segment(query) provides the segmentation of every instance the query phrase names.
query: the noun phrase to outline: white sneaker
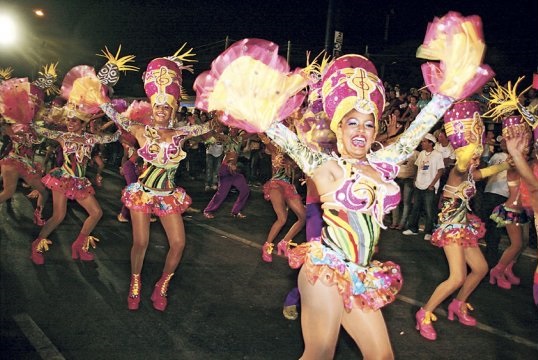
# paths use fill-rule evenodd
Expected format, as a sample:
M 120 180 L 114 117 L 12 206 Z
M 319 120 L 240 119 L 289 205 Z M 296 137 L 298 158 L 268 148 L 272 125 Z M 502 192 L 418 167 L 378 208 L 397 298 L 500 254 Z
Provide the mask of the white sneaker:
M 430 234 L 425 234 L 424 239 L 426 241 L 431 241 L 432 237 L 432 235 Z
M 401 233 L 404 235 L 418 235 L 418 233 L 411 231 L 413 230 L 408 229 L 406 230 L 405 230 Z

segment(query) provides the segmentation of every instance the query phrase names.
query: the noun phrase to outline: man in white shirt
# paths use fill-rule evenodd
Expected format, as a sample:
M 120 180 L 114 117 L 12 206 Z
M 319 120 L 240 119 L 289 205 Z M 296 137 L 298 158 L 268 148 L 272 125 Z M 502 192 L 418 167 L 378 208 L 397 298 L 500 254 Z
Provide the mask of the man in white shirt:
M 425 234 L 424 239 L 430 241 L 434 223 L 436 208 L 436 194 L 439 189 L 441 176 L 445 168 L 442 154 L 434 149 L 436 138 L 431 134 L 427 134 L 421 141 L 422 150 L 415 162 L 417 166 L 417 174 L 415 179 L 414 200 L 413 208 L 408 223 L 408 228 L 402 233 L 405 235 L 418 235 L 418 225 L 421 215 L 424 215 L 425 228 L 424 230 Z

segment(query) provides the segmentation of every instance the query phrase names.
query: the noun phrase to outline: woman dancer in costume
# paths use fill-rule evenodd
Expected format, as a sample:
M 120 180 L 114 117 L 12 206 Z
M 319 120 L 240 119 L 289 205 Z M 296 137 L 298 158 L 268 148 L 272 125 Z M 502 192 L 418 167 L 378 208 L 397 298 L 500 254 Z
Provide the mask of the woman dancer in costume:
M 274 246 L 274 241 L 287 222 L 288 212 L 288 208 L 292 210 L 297 219 L 277 245 L 277 254 L 286 256 L 295 236 L 301 231 L 305 224 L 306 218 L 306 211 L 302 199 L 295 186 L 293 177 L 295 164 L 282 150 L 279 146 L 270 141 L 265 135 L 260 133 L 259 136 L 266 146 L 267 151 L 271 154 L 272 177 L 264 184 L 263 189 L 264 199 L 271 202 L 274 211 L 276 215 L 276 219 L 270 229 L 265 242 L 262 247 L 262 260 L 266 262 L 272 262 L 272 253 Z
M 2 132 L 9 136 L 11 143 L 11 148 L 7 156 L 0 160 L 0 165 L 3 182 L 3 189 L 0 193 L 0 204 L 12 197 L 16 190 L 19 178 L 21 178 L 37 192 L 37 205 L 32 219 L 36 225 L 43 226 L 45 222 L 42 218 L 42 210 L 49 196 L 48 192 L 41 182 L 42 170 L 40 164 L 34 162 L 34 145 L 43 142 L 32 129 L 31 124 L 38 110 L 43 104 L 45 92 L 50 94 L 58 90 L 53 84 L 56 79 L 56 63 L 49 66 L 45 66 L 36 81 L 29 83 L 27 79 L 20 78 L 3 81 L 0 85 L 0 114 L 7 123 Z
M 489 282 L 493 285 L 497 284 L 498 287 L 505 289 L 510 289 L 512 285 L 520 285 L 520 278 L 513 273 L 513 268 L 519 255 L 523 249 L 523 230 L 521 226 L 529 222 L 528 216 L 523 207 L 520 194 L 520 176 L 517 169 L 513 168 L 507 170 L 507 183 L 509 191 L 509 197 L 504 203 L 497 206 L 493 211 L 490 218 L 496 222 L 498 227 L 505 227 L 511 244 L 504 250 L 496 266 L 491 269 Z M 531 136 L 530 130 L 524 119 L 519 115 L 512 115 L 503 119 L 503 137 L 506 138 L 511 127 L 520 127 L 519 132 L 527 134 L 526 138 L 522 141 L 527 145 L 525 154 L 528 155 Z
M 538 172 L 533 169 L 527 160 L 528 148 L 528 132 L 523 126 L 513 126 L 507 128 L 506 135 L 506 144 L 515 166 L 524 182 L 520 189 L 524 198 L 528 198 L 536 219 L 538 215 Z M 496 82 L 496 88 L 490 91 L 491 100 L 490 105 L 493 109 L 487 112 L 494 118 L 500 118 L 518 111 L 533 130 L 534 142 L 534 149 L 535 155 L 538 151 L 538 118 L 536 108 L 525 107 L 519 100 L 521 94 L 517 94 L 517 87 L 524 77 L 520 77 L 516 82 L 513 87 L 510 81 L 505 89 Z M 538 307 L 538 265 L 534 273 L 533 291 L 534 301 Z M 538 222 L 535 222 L 536 230 L 538 233 Z M 523 94 L 530 89 L 530 87 L 521 93 Z M 538 84 L 534 83 L 534 88 L 538 87 Z
M 479 180 L 508 169 L 509 165 L 505 163 L 478 170 L 483 149 L 483 136 L 484 128 L 480 115 L 480 104 L 474 101 L 463 101 L 455 104 L 444 116 L 446 134 L 455 150 L 456 164 L 450 172 L 443 190 L 439 217 L 439 225 L 432 235 L 431 244 L 443 248 L 449 267 L 449 277 L 438 285 L 427 302 L 416 314 L 416 328 L 425 339 L 435 340 L 438 336 L 431 322 L 438 320 L 432 312 L 459 287 L 459 291 L 448 307 L 448 319 L 453 321 L 455 314 L 461 324 L 474 327 L 477 320 L 468 314 L 468 310 L 474 310 L 467 300 L 487 273 L 488 265 L 478 245 L 478 240 L 485 235 L 485 226 L 476 215 L 471 213 L 469 202 L 476 192 L 475 180 Z M 472 270 L 467 274 L 467 266 Z
M 170 58 L 155 58 L 148 64 L 144 79 L 144 88 L 152 106 L 152 125 L 142 125 L 118 114 L 107 100 L 98 90 L 99 83 L 88 84 L 84 97 L 90 103 L 98 103 L 105 112 L 118 126 L 131 133 L 137 140 L 139 147 L 138 154 L 148 165 L 139 177 L 137 182 L 129 185 L 123 190 L 122 201 L 130 210 L 133 233 L 133 245 L 131 249 L 131 282 L 127 300 L 130 311 L 139 309 L 141 286 L 141 275 L 145 254 L 150 240 L 150 218 L 153 213 L 159 217 L 167 235 L 169 246 L 162 275 L 155 285 L 151 297 L 155 310 L 164 311 L 167 306 L 167 292 L 170 281 L 180 262 L 185 245 L 185 230 L 181 214 L 193 203 L 185 190 L 174 183 L 174 177 L 179 164 L 187 155 L 181 148 L 187 139 L 207 133 L 211 130 L 212 123 L 174 128 L 172 126 L 178 106 L 182 78 L 181 71 L 185 69 L 190 70 L 190 66 L 184 66 L 182 61 L 194 61 L 188 58 L 194 55 L 189 51 L 182 55 L 178 55 L 183 47 Z
M 226 72 L 214 71 L 200 75 L 194 84 L 198 92 L 197 107 L 226 110 L 238 123 L 246 121 L 255 124 L 286 151 L 314 182 L 321 198 L 325 223 L 321 241 L 309 242 L 289 252 L 290 260 L 298 264 L 304 262 L 299 275 L 299 287 L 301 295 L 301 321 L 305 348 L 302 359 L 333 359 L 340 326 L 344 328 L 356 342 L 365 358 L 393 358 L 389 335 L 380 308 L 393 301 L 402 284 L 399 266 L 389 261 L 383 263 L 372 259 L 383 223 L 383 215 L 397 205 L 399 200 L 399 188 L 394 179 L 398 171 L 397 163 L 405 158 L 454 101 L 472 93 L 492 76 L 490 69 L 480 66 L 483 48 L 479 18 L 462 18 L 459 14 L 451 13 L 446 18 L 436 19 L 444 26 L 431 25 L 426 44 L 418 51 L 418 56 L 442 60 L 441 67 L 430 63 L 424 70 L 427 83 L 436 95 L 396 143 L 385 149 L 368 154 L 375 137 L 385 101 L 383 86 L 372 63 L 360 55 L 346 55 L 332 61 L 323 77 L 322 95 L 324 108 L 331 121 L 331 129 L 336 133 L 339 156 L 314 152 L 298 141 L 297 137 L 278 121 L 302 99 L 295 94 L 305 85 L 306 79 L 297 73 L 289 74 L 289 68 L 283 59 L 279 59 L 276 45 L 247 39 L 230 48 L 213 62 L 214 68 L 220 70 L 227 65 Z M 272 94 L 271 101 L 240 97 L 241 102 L 230 105 L 228 101 L 239 96 L 245 96 L 243 86 L 227 81 L 229 75 L 238 80 L 238 73 L 247 78 L 251 86 L 270 86 L 266 94 Z M 473 51 L 467 51 L 465 56 L 458 56 L 458 65 L 451 62 L 452 42 L 455 36 Z M 260 74 L 267 74 L 273 82 L 269 85 Z M 252 112 L 250 106 L 267 111 Z M 262 100 L 273 107 L 261 107 Z M 431 41 L 435 41 L 435 46 L 429 47 Z M 471 81 L 475 86 L 466 86 Z
M 64 108 L 64 117 L 67 123 L 67 132 L 40 127 L 34 127 L 39 134 L 50 139 L 56 140 L 62 148 L 63 154 L 63 163 L 61 167 L 54 168 L 41 180 L 46 187 L 52 190 L 53 198 L 53 213 L 51 218 L 45 223 L 38 236 L 31 244 L 31 260 L 38 265 L 42 265 L 45 261 L 44 252 L 49 250 L 49 246 L 53 242 L 47 238 L 63 221 L 66 214 L 68 200 L 76 200 L 88 213 L 78 236 L 72 244 L 72 258 L 87 261 L 94 261 L 94 255 L 89 252 L 89 246 L 95 248 L 97 239 L 90 235 L 102 216 L 102 210 L 94 195 L 95 191 L 86 175 L 87 164 L 91 159 L 92 149 L 99 144 L 117 141 L 120 135 L 119 130 L 114 134 L 102 135 L 92 134 L 86 130 L 90 120 L 100 117 L 102 113 L 98 106 L 87 106 L 81 102 L 84 91 L 83 81 L 88 78 L 93 79 L 104 87 L 111 87 L 117 83 L 120 71 L 135 70 L 138 68 L 125 64 L 134 60 L 134 56 L 130 55 L 119 58 L 120 47 L 115 57 L 107 49 L 103 52 L 108 60 L 96 75 L 94 68 L 84 65 L 77 66 L 71 69 L 65 76 L 62 84 L 61 96 L 68 101 Z

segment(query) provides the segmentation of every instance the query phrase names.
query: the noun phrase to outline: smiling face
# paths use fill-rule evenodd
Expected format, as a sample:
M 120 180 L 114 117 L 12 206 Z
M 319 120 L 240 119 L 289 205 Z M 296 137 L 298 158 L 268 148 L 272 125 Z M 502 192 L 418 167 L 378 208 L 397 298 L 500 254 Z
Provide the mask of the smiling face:
M 159 105 L 155 105 L 153 108 L 153 114 L 152 114 L 154 125 L 162 127 L 168 127 L 172 114 L 172 107 L 167 104 L 161 104 Z
M 67 130 L 70 132 L 77 133 L 81 133 L 83 129 L 84 125 L 83 121 L 75 117 L 70 117 L 72 118 L 67 118 L 66 122 L 67 126 Z
M 342 155 L 351 157 L 357 159 L 365 159 L 365 158 L 375 139 L 376 132 L 375 129 L 375 122 L 373 114 L 367 114 L 361 113 L 356 110 L 352 110 L 343 117 L 338 130 L 338 143 L 339 150 Z

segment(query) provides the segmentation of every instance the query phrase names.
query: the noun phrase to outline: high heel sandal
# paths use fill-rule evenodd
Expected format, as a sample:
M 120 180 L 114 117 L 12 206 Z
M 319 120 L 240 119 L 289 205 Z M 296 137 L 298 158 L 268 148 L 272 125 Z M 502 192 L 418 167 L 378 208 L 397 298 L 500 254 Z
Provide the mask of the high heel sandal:
M 33 241 L 31 247 L 31 259 L 35 265 L 43 265 L 45 261 L 43 253 L 49 250 L 49 244 L 50 246 L 53 242 L 49 240 L 44 238 L 39 238 L 39 237 Z
M 505 278 L 509 281 L 511 285 L 519 285 L 521 280 L 520 279 L 520 278 L 516 276 L 513 272 L 513 267 L 515 263 L 516 262 L 512 261 L 507 266 L 504 271 Z
M 167 273 L 163 273 L 159 281 L 155 285 L 151 298 L 152 302 L 153 302 L 153 306 L 156 310 L 163 311 L 167 308 L 167 290 L 171 279 L 174 273 L 169 274 Z
M 277 255 L 283 255 L 288 258 L 288 254 L 292 246 L 297 246 L 297 244 L 292 242 L 292 240 L 286 241 L 283 238 L 277 245 Z
M 33 223 L 39 226 L 43 226 L 46 222 L 46 221 L 42 219 L 42 209 L 39 205 L 35 210 L 33 216 Z
M 274 246 L 274 244 L 273 243 L 265 242 L 262 247 L 262 260 L 266 262 L 272 262 L 272 253 Z
M 449 304 L 448 309 L 448 320 L 453 321 L 454 319 L 454 315 L 458 316 L 458 320 L 461 324 L 469 326 L 476 326 L 477 322 L 475 318 L 469 315 L 467 311 L 469 310 L 473 311 L 474 309 L 470 304 L 456 299 L 453 299 L 451 303 Z
M 419 330 L 420 334 L 425 338 L 429 340 L 436 340 L 437 335 L 432 323 L 437 320 L 436 316 L 432 312 L 426 311 L 422 308 L 416 313 L 416 330 Z
M 128 309 L 131 310 L 138 310 L 140 301 L 140 299 L 141 281 L 140 274 L 132 274 L 131 279 L 129 293 L 127 301 L 128 301 Z
M 247 217 L 247 216 L 243 214 L 240 212 L 239 212 L 235 214 L 233 213 L 232 212 L 231 216 L 238 219 L 243 219 Z
M 501 263 L 498 263 L 494 268 L 490 270 L 490 277 L 489 281 L 491 285 L 493 285 L 497 284 L 497 286 L 503 289 L 511 289 L 511 284 L 507 279 L 504 274 L 505 268 Z
M 76 260 L 80 258 L 80 260 L 85 261 L 94 261 L 94 255 L 89 252 L 89 247 L 96 248 L 96 244 L 99 240 L 92 236 L 81 234 L 77 238 L 72 244 L 72 259 Z

